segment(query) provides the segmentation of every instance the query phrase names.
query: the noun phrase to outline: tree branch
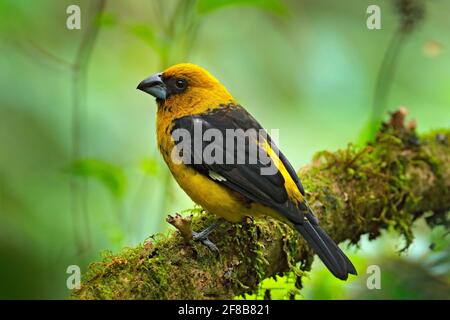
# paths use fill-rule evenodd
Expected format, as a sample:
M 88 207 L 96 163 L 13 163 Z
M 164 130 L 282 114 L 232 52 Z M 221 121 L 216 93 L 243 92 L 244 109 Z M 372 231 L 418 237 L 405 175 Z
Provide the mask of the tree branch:
M 430 224 L 445 223 L 450 205 L 450 129 L 431 132 L 418 138 L 415 133 L 415 121 L 405 127 L 404 120 L 404 109 L 391 115 L 391 121 L 384 124 L 378 134 L 375 142 L 360 150 L 351 145 L 334 153 L 326 151 L 318 153 L 311 164 L 301 169 L 299 174 L 308 193 L 308 199 L 319 218 L 324 229 L 338 242 L 348 241 L 356 245 L 362 235 L 367 234 L 373 239 L 380 235 L 381 230 L 391 226 L 402 233 L 409 244 L 413 238 L 411 230 L 413 221 L 427 212 L 434 213 L 426 219 Z M 222 223 L 209 237 L 221 251 L 220 258 L 201 244 L 185 242 L 179 232 L 156 236 L 135 248 L 127 248 L 117 254 L 108 254 L 102 261 L 91 264 L 89 272 L 85 275 L 80 289 L 72 293 L 75 299 L 228 299 L 241 294 L 254 291 L 262 279 L 289 271 L 294 271 L 298 274 L 310 269 L 313 254 L 297 233 L 284 224 L 269 218 L 253 220 L 249 218 L 241 224 Z M 216 219 L 205 212 L 193 216 L 192 226 L 196 231 L 202 229 Z

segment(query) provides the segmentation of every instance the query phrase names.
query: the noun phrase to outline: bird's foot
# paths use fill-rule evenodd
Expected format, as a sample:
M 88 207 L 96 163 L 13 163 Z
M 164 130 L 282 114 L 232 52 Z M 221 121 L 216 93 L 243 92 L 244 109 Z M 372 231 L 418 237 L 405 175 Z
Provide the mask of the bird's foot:
M 219 224 L 219 220 L 215 222 L 200 232 L 196 232 L 192 231 L 191 227 L 192 219 L 192 215 L 184 217 L 178 213 L 174 216 L 169 215 L 166 220 L 169 223 L 176 227 L 187 245 L 191 240 L 196 241 L 200 241 L 212 251 L 217 254 L 219 254 L 219 250 L 217 246 L 211 241 L 207 238 L 210 234 L 215 228 Z
M 218 248 L 213 242 L 208 239 L 208 237 L 211 233 L 217 226 L 219 222 L 215 222 L 203 230 L 199 232 L 193 232 L 192 240 L 196 241 L 200 241 L 212 251 L 217 254 L 219 254 L 220 253 Z

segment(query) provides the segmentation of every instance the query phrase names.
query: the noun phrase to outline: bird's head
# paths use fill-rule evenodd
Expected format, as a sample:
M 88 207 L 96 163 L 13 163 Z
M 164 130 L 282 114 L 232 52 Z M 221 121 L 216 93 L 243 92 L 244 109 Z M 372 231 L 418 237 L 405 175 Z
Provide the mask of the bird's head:
M 137 88 L 155 97 L 159 107 L 164 106 L 168 106 L 171 108 L 163 108 L 174 112 L 200 112 L 210 108 L 217 107 L 222 104 L 227 104 L 234 101 L 233 98 L 223 85 L 205 69 L 196 65 L 188 63 L 183 63 L 172 66 L 162 72 L 151 76 L 140 82 Z

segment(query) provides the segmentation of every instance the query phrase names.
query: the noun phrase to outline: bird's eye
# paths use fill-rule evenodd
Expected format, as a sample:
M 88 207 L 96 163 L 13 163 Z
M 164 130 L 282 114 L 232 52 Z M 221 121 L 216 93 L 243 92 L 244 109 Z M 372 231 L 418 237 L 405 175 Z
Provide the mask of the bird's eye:
M 181 90 L 186 88 L 187 84 L 186 80 L 182 79 L 177 79 L 175 83 L 175 87 L 176 85 L 177 89 L 180 89 Z

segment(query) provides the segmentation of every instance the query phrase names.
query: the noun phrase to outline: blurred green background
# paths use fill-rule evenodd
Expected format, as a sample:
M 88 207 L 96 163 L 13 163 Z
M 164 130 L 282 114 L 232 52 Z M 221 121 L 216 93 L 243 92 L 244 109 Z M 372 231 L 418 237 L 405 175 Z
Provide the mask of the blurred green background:
M 168 231 L 165 215 L 190 208 L 194 205 L 173 182 L 157 151 L 155 133 L 155 104 L 149 96 L 135 90 L 139 81 L 173 63 L 189 61 L 204 66 L 228 87 L 231 93 L 267 128 L 280 128 L 280 146 L 296 168 L 308 163 L 315 151 L 343 148 L 349 143 L 370 139 L 370 122 L 402 105 L 408 108 L 412 117 L 417 119 L 419 132 L 450 125 L 450 2 L 442 0 L 425 1 L 423 18 L 399 13 L 392 1 L 364 0 L 331 1 L 319 0 L 212 0 L 50 1 L 0 0 L 0 124 L 0 298 L 67 298 L 70 293 L 66 286 L 66 266 L 79 265 L 82 271 L 105 250 L 116 251 L 125 246 L 135 245 L 154 233 Z M 431 231 L 422 220 L 417 222 L 414 244 L 402 255 L 397 254 L 405 243 L 398 234 L 387 232 L 375 241 L 362 240 L 360 248 L 348 248 L 348 252 L 361 275 L 345 283 L 335 280 L 317 260 L 301 291 L 295 290 L 293 276 L 265 281 L 257 294 L 246 298 L 263 298 L 268 288 L 272 298 L 324 299 L 450 298 L 450 260 L 448 231 L 441 227 Z M 368 290 L 366 268 L 370 265 L 381 266 L 382 290 Z M 68 30 L 66 7 L 75 3 L 81 7 L 81 30 Z M 381 7 L 381 31 L 366 28 L 367 8 L 372 3 Z M 402 1 L 409 5 L 421 7 L 421 1 Z M 401 25 L 410 22 L 411 30 L 402 30 Z

